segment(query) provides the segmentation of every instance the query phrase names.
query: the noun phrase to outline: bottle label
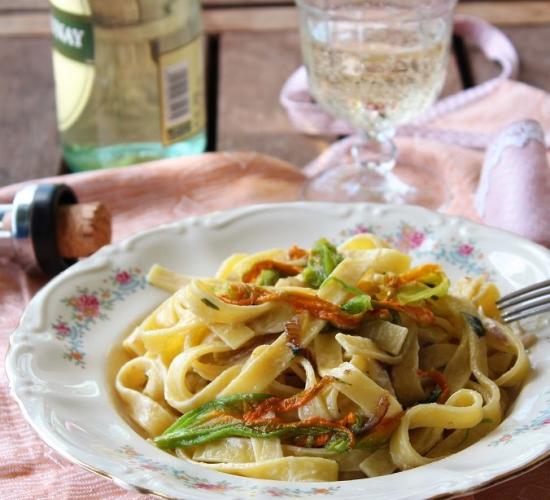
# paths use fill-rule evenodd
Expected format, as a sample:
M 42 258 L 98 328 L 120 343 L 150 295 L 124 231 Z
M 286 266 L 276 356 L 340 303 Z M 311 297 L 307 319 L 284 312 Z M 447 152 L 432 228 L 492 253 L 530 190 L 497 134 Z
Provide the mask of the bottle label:
M 53 39 L 53 46 L 58 52 L 71 59 L 81 62 L 93 62 L 94 58 L 94 44 L 93 27 L 90 16 L 80 15 L 64 11 L 53 5 L 51 7 L 51 27 Z
M 163 144 L 168 145 L 185 140 L 201 131 L 205 125 L 202 38 L 199 36 L 184 46 L 159 56 L 159 88 L 161 115 L 161 131 Z
M 55 82 L 57 117 L 59 130 L 63 132 L 71 127 L 81 115 L 91 95 L 95 78 L 94 55 L 94 34 L 90 8 L 86 0 L 51 0 L 51 22 L 53 45 L 53 66 Z

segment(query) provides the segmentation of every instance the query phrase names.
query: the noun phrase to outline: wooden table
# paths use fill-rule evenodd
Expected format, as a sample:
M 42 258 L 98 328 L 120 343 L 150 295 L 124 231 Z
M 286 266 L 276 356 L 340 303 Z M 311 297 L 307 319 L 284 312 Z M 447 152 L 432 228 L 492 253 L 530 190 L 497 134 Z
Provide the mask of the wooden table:
M 301 62 L 297 29 L 297 15 L 292 0 L 204 0 L 204 20 L 207 37 L 209 150 L 255 150 L 279 157 L 297 165 L 304 165 L 320 153 L 334 138 L 307 138 L 293 129 L 278 102 L 279 91 L 286 78 Z M 50 38 L 47 0 L 0 0 L 0 185 L 60 173 L 61 163 L 55 120 Z M 458 12 L 480 16 L 498 25 L 509 35 L 519 52 L 522 64 L 520 80 L 550 92 L 550 1 L 466 1 L 459 5 Z M 496 73 L 497 68 L 469 46 L 459 51 L 462 44 L 458 41 L 451 61 L 444 93 L 449 94 L 476 83 L 482 82 Z M 544 480 L 550 472 L 550 462 L 519 478 L 488 489 L 474 496 L 478 500 L 550 498 L 549 482 Z

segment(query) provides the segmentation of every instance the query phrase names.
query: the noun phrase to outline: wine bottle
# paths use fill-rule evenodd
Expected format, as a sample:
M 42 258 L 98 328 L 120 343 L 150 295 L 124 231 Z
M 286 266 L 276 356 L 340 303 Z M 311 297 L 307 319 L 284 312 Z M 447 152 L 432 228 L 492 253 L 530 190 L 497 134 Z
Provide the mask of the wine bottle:
M 206 144 L 205 121 L 203 45 L 200 15 L 200 0 L 50 0 L 53 43 L 53 58 L 58 124 L 65 161 L 72 171 L 78 171 L 129 165 L 156 159 L 203 152 Z

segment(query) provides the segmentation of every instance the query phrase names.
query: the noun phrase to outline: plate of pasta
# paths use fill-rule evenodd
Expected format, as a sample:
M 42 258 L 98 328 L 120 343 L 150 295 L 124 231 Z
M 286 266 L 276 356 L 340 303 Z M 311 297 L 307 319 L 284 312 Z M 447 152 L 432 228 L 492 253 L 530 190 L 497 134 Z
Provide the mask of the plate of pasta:
M 500 295 L 550 277 L 550 251 L 510 234 L 418 208 L 364 204 L 292 203 L 254 206 L 189 219 L 156 228 L 104 249 L 54 279 L 33 298 L 12 338 L 6 365 L 12 391 L 27 419 L 47 444 L 69 459 L 124 486 L 170 498 L 365 498 L 427 498 L 471 491 L 520 472 L 546 459 L 550 449 L 550 325 L 548 315 L 511 325 L 502 324 L 495 302 Z

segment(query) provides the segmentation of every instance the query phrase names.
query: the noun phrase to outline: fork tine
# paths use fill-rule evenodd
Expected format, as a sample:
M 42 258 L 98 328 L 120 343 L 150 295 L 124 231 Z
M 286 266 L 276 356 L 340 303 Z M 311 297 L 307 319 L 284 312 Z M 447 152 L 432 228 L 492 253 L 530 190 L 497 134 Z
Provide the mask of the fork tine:
M 523 311 L 524 312 L 515 313 L 505 317 L 503 314 L 502 319 L 505 323 L 508 323 L 526 318 L 532 316 L 547 312 L 550 312 L 550 300 L 545 305 L 541 305 L 537 307 Z
M 534 299 L 522 301 L 521 303 L 514 306 L 508 309 L 503 312 L 502 317 L 505 321 L 509 317 L 519 314 L 537 307 L 547 305 L 545 304 L 550 304 L 550 295 L 548 294 L 542 297 Z
M 532 299 L 544 296 L 548 293 L 550 293 L 550 279 L 524 288 L 503 297 L 496 302 L 498 308 L 502 309 L 525 301 L 526 300 Z

